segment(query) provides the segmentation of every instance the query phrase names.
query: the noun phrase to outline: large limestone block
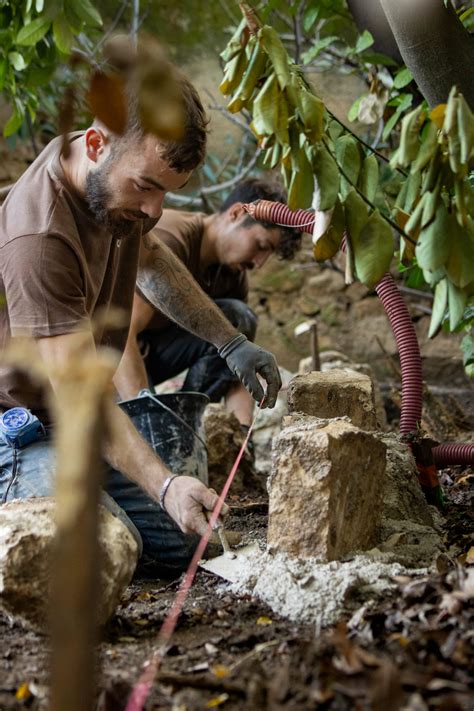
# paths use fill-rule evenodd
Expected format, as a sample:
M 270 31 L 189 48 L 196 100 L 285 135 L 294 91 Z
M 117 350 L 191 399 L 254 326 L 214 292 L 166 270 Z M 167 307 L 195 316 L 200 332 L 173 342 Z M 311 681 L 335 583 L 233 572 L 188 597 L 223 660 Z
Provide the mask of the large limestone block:
M 329 422 L 313 417 L 296 417 L 284 417 L 284 428 L 274 442 L 272 474 L 268 485 L 270 497 L 268 539 L 269 548 L 299 558 L 318 557 L 324 561 L 338 559 L 350 553 L 371 548 L 375 541 L 380 519 L 387 446 L 373 435 L 358 429 L 343 418 Z
M 55 532 L 54 513 L 55 499 L 45 497 L 11 502 L 0 506 L 0 607 L 10 616 L 37 630 L 44 631 L 48 626 L 49 613 L 52 545 Z M 99 506 L 101 565 L 101 593 L 98 620 L 101 625 L 112 615 L 122 594 L 132 578 L 138 559 L 138 544 L 126 526 L 103 506 Z
M 290 383 L 288 389 L 288 409 L 290 414 L 299 412 L 308 415 L 329 419 L 347 416 L 354 425 L 363 429 L 370 430 L 377 429 L 377 419 L 372 380 L 367 375 L 350 370 L 342 369 L 333 369 L 326 372 L 312 372 L 305 375 L 298 375 Z

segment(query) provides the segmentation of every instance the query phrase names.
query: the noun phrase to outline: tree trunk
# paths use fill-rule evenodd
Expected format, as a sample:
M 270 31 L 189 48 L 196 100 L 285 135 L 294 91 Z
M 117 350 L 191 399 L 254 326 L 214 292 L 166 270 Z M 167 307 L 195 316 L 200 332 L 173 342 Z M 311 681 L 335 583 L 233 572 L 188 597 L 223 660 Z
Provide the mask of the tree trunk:
M 369 30 L 374 38 L 374 49 L 394 59 L 397 63 L 402 64 L 403 60 L 389 24 L 379 0 L 372 0 L 368 3 L 367 0 L 347 0 L 347 4 L 359 31 Z
M 380 0 L 404 61 L 411 71 L 421 92 L 431 106 L 446 102 L 449 93 L 453 85 L 457 86 L 474 111 L 474 78 L 472 70 L 474 63 L 474 47 L 471 37 L 451 7 L 445 7 L 443 0 Z

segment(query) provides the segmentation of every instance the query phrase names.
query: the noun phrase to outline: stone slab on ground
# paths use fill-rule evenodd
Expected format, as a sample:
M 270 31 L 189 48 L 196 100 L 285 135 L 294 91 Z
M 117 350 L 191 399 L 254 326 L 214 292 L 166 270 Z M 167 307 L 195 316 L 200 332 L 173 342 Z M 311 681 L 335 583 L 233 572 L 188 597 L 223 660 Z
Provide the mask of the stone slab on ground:
M 0 506 L 0 606 L 7 615 L 38 631 L 44 631 L 48 629 L 52 550 L 55 528 L 54 515 L 55 499 L 45 497 L 11 502 Z M 100 580 L 101 592 L 98 620 L 103 625 L 113 614 L 122 594 L 132 579 L 138 559 L 138 545 L 134 537 L 122 522 L 101 505 L 99 509 L 101 568 Z
M 290 383 L 288 389 L 288 409 L 290 413 L 301 413 L 327 419 L 347 416 L 354 425 L 366 430 L 377 429 L 377 418 L 372 381 L 367 375 L 343 369 L 333 369 L 326 372 L 312 372 L 305 375 L 298 375 Z
M 289 416 L 284 418 L 282 432 L 274 441 L 272 473 L 268 483 L 270 500 L 269 508 L 268 544 L 270 549 L 300 558 L 312 557 L 327 561 L 338 559 L 354 551 L 366 550 L 374 545 L 380 520 L 386 457 L 386 445 L 372 434 L 360 430 L 345 419 L 337 419 L 330 422 L 313 417 Z

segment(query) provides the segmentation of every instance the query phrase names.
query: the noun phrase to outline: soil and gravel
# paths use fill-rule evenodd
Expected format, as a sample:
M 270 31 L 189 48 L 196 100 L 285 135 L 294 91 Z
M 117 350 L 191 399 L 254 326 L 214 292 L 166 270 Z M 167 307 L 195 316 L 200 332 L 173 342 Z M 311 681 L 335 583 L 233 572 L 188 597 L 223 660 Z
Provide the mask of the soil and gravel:
M 405 709 L 411 711 L 437 709 L 470 711 L 474 705 L 474 515 L 472 507 L 474 475 L 470 470 L 448 470 L 442 476 L 448 503 L 444 536 L 448 554 L 437 561 L 438 571 L 419 575 L 393 575 L 392 589 L 376 597 L 364 586 L 350 589 L 350 610 L 336 624 L 322 629 L 318 624 L 292 621 L 279 616 L 255 597 L 231 592 L 221 579 L 202 570 L 198 574 L 146 708 L 151 709 L 197 710 L 221 706 L 226 709 Z M 119 711 L 146 658 L 154 648 L 157 633 L 178 586 L 176 581 L 166 584 L 139 580 L 130 586 L 100 645 L 99 710 Z M 47 709 L 48 640 L 24 630 L 0 616 L 0 710 L 26 709 Z M 266 501 L 233 498 L 230 528 L 256 540 L 264 538 L 266 526 Z

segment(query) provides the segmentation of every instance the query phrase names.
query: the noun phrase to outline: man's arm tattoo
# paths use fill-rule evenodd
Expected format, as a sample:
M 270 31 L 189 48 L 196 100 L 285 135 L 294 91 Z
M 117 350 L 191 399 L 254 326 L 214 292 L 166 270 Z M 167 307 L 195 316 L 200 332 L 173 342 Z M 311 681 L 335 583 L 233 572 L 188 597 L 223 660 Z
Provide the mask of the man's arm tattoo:
M 221 311 L 201 288 L 188 270 L 171 250 L 164 244 L 151 239 L 147 236 L 144 240 L 145 254 L 145 262 L 138 270 L 137 285 L 147 299 L 164 314 L 186 330 L 219 347 L 235 336 L 237 332 Z

